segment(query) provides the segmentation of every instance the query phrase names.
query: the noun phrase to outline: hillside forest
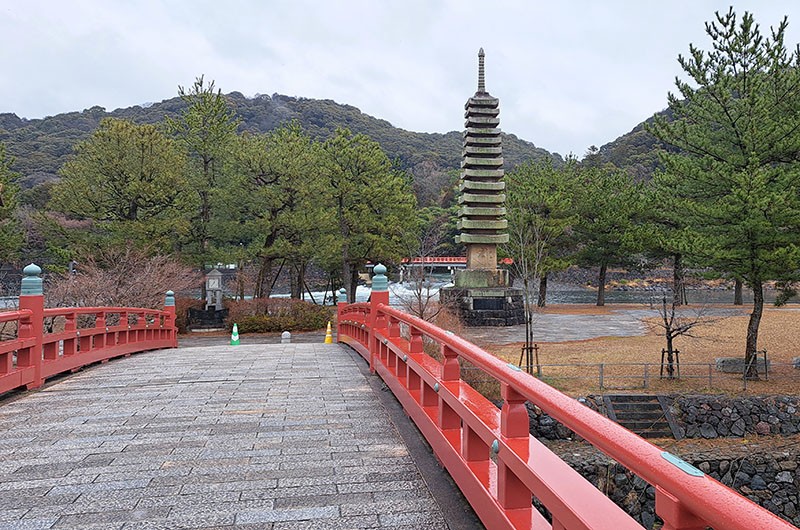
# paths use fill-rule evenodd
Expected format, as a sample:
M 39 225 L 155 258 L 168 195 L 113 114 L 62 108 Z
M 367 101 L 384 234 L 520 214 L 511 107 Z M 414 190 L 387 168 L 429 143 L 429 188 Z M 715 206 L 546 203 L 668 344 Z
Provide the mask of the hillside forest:
M 345 104 L 277 95 L 248 98 L 237 92 L 225 94 L 202 75 L 169 101 L 107 112 L 101 106 L 33 121 L 0 113 L 0 261 L 8 268 L 35 261 L 55 276 L 83 263 L 112 270 L 124 259 L 169 259 L 195 269 L 232 262 L 250 275 L 235 286 L 238 295 L 269 297 L 278 274 L 289 274 L 292 297 L 301 298 L 311 269 L 323 274 L 333 288 L 344 287 L 351 298 L 364 264 L 379 261 L 391 266 L 410 255 L 452 255 L 464 252 L 453 244 L 462 134 L 426 134 L 403 131 Z M 684 272 L 731 279 L 754 290 L 754 305 L 746 340 L 745 358 L 755 355 L 765 284 L 775 282 L 782 290 L 781 300 L 793 295 L 800 259 L 800 56 L 784 42 L 786 18 L 766 34 L 747 11 L 740 17 L 731 8 L 707 24 L 709 50 L 690 44 L 688 54 L 677 57 L 684 74 L 668 98 L 668 107 L 611 144 L 589 148 L 582 159 L 550 153 L 510 134 L 503 135 L 510 242 L 500 253 L 514 259 L 514 273 L 538 305 L 545 305 L 548 274 L 577 265 L 598 271 L 598 306 L 604 303 L 605 276 L 611 267 L 644 268 L 668 263 L 673 267 L 675 304 L 685 303 Z

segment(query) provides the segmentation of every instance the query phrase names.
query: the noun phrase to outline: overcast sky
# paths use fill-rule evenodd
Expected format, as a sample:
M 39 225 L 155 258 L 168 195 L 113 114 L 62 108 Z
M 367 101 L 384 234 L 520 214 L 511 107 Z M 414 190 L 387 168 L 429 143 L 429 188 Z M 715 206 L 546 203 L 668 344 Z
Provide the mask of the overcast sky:
M 175 97 L 179 85 L 188 86 L 202 73 L 225 92 L 238 91 L 247 96 L 278 93 L 293 96 L 326 99 L 354 105 L 366 113 L 411 131 L 444 132 L 463 129 L 463 103 L 477 88 L 477 49 L 486 49 L 486 89 L 501 100 L 501 128 L 550 151 L 583 155 L 587 147 L 612 141 L 666 105 L 666 95 L 680 71 L 676 57 L 687 52 L 689 42 L 709 49 L 703 23 L 732 5 L 738 13 L 751 10 L 764 31 L 789 15 L 788 45 L 800 42 L 800 3 L 795 0 L 771 1 L 521 0 L 517 1 L 431 0 L 315 1 L 301 0 L 149 1 L 123 0 L 0 0 L 0 110 L 32 119 L 99 105 L 109 110 Z

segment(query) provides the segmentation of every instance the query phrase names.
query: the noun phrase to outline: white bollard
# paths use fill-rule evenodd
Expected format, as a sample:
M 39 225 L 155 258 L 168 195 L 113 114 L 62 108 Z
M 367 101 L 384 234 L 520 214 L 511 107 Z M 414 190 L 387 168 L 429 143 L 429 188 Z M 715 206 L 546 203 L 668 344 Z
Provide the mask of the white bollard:
M 288 331 L 283 331 L 281 335 L 281 343 L 283 344 L 287 343 L 291 343 L 291 333 Z

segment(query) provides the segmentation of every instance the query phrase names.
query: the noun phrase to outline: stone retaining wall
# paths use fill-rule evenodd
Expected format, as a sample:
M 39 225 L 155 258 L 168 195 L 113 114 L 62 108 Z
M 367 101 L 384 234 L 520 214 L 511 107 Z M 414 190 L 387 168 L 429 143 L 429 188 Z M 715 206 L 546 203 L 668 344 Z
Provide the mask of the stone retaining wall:
M 783 396 L 735 397 L 702 395 L 698 396 L 674 396 L 671 411 L 683 435 L 688 438 L 741 437 L 748 433 L 761 435 L 774 434 L 790 435 L 800 432 L 800 398 Z
M 735 397 L 708 395 L 681 395 L 668 397 L 672 402 L 670 410 L 676 422 L 681 437 L 711 439 L 721 437 L 741 437 L 747 434 L 771 435 L 792 435 L 800 432 L 800 397 L 777 396 Z M 568 440 L 575 439 L 575 434 L 535 406 L 528 404 L 530 420 L 530 431 L 534 436 L 548 440 Z M 578 398 L 579 402 L 602 414 L 606 415 L 605 407 L 601 396 L 589 396 Z
M 800 456 L 793 447 L 790 451 L 779 450 L 772 453 L 772 448 L 748 449 L 737 451 L 723 451 L 719 454 L 685 454 L 679 456 L 714 478 L 795 525 L 800 525 L 798 486 L 800 482 Z M 654 513 L 655 491 L 653 487 L 608 457 L 585 447 L 556 450 L 566 462 L 631 515 L 647 529 L 652 529 L 657 518 Z M 744 451 L 756 453 L 747 455 Z
M 724 447 L 712 452 L 679 454 L 684 460 L 760 505 L 800 527 L 800 453 L 795 439 L 770 436 L 736 448 Z M 783 396 L 735 397 L 701 395 L 697 396 L 672 396 L 671 410 L 679 429 L 688 438 L 742 437 L 746 434 L 775 435 L 790 435 L 800 432 L 800 398 Z M 647 529 L 652 529 L 657 519 L 654 512 L 655 489 L 619 464 L 585 444 L 576 442 L 581 438 L 535 406 L 529 404 L 530 428 L 533 435 L 543 440 L 572 467 L 631 515 Z M 586 406 L 605 415 L 605 409 L 601 395 L 578 398 Z

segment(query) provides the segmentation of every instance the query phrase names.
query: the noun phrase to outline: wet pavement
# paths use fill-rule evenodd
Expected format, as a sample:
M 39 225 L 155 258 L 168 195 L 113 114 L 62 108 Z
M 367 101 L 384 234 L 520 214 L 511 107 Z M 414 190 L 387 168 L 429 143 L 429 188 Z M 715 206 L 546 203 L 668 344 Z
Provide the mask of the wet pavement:
M 649 330 L 643 319 L 648 318 L 660 318 L 659 310 L 643 308 L 644 309 L 612 309 L 608 313 L 594 314 L 537 313 L 534 317 L 534 340 L 542 342 L 555 342 L 576 341 L 608 336 L 636 336 L 644 334 Z M 505 327 L 480 327 L 464 328 L 464 335 L 468 340 L 478 343 L 505 344 L 525 341 L 525 325 Z M 747 314 L 748 310 L 744 308 L 735 309 L 727 308 L 702 308 L 702 316 L 729 316 Z M 679 313 L 689 317 L 697 317 L 698 308 L 688 308 Z

